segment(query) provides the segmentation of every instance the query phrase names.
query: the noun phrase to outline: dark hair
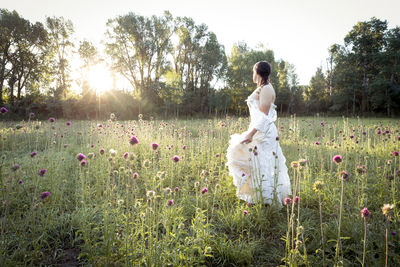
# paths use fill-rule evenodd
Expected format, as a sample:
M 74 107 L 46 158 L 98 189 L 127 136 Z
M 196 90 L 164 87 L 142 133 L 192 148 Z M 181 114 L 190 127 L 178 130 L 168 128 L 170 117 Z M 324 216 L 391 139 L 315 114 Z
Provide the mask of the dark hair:
M 270 64 L 266 61 L 258 61 L 254 66 L 255 71 L 256 69 L 256 73 L 260 75 L 262 79 L 261 84 L 261 85 L 265 85 L 269 84 L 269 77 L 271 72 L 271 68 Z

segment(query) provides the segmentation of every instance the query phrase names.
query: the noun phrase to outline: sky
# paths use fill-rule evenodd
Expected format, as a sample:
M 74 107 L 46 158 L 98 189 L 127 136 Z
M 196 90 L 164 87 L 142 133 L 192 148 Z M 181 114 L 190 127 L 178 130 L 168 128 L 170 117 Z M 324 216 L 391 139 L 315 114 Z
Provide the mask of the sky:
M 230 54 L 232 46 L 239 41 L 243 41 L 253 48 L 260 44 L 274 51 L 276 60 L 282 59 L 294 65 L 299 79 L 299 84 L 308 84 L 316 69 L 321 66 L 325 70 L 329 47 L 334 43 L 343 44 L 343 39 L 356 23 L 360 21 L 366 21 L 374 16 L 382 20 L 387 20 L 389 29 L 400 25 L 400 17 L 397 13 L 400 9 L 400 0 L 383 0 L 379 1 L 363 0 L 268 0 L 228 0 L 153 0 L 149 1 L 137 0 L 126 1 L 122 0 L 103 1 L 87 0 L 1 0 L 0 7 L 16 11 L 24 18 L 34 22 L 38 21 L 43 22 L 47 16 L 61 16 L 72 21 L 75 29 L 74 39 L 77 43 L 85 39 L 92 42 L 102 51 L 103 47 L 99 42 L 104 39 L 105 25 L 107 20 L 132 12 L 143 16 L 162 15 L 165 10 L 169 10 L 174 17 L 185 16 L 193 18 L 196 24 L 206 23 L 209 30 L 215 33 L 219 41 L 225 48 L 226 53 Z

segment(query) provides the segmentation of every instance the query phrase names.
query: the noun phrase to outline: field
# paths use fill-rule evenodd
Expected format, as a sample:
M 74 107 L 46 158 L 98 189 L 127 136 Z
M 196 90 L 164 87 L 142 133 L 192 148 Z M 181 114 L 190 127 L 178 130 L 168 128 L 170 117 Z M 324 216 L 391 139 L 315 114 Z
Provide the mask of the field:
M 236 189 L 225 165 L 229 135 L 247 130 L 249 118 L 237 118 L 163 121 L 140 117 L 132 121 L 118 121 L 118 117 L 105 121 L 50 121 L 0 122 L 0 254 L 0 266 L 80 266 L 275 266 L 279 265 L 306 266 L 362 266 L 385 266 L 386 257 L 389 266 L 400 266 L 400 211 L 400 162 L 398 154 L 400 141 L 400 125 L 397 119 L 334 118 L 302 117 L 278 118 L 276 124 L 294 190 L 298 191 L 299 202 L 292 201 L 283 207 L 259 204 L 249 205 L 235 196 Z M 291 163 L 305 158 L 298 164 Z

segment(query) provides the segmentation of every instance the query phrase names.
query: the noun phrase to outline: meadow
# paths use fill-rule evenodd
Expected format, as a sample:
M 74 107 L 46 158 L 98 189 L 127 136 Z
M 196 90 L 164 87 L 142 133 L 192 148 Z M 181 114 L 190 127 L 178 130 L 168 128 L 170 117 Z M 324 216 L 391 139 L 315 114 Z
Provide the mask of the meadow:
M 268 266 L 386 266 L 400 266 L 400 204 L 400 162 L 398 154 L 400 141 L 400 125 L 397 119 L 362 118 L 281 117 L 275 122 L 279 133 L 279 139 L 291 177 L 294 195 L 282 205 L 249 204 L 235 197 L 236 189 L 225 165 L 229 135 L 247 130 L 249 122 L 247 117 L 234 117 L 188 120 L 159 120 L 140 116 L 137 120 L 121 121 L 113 115 L 108 121 L 69 121 L 50 118 L 45 121 L 32 120 L 22 121 L 0 120 L 0 266 Z M 9 114 L 0 114 L 4 118 Z

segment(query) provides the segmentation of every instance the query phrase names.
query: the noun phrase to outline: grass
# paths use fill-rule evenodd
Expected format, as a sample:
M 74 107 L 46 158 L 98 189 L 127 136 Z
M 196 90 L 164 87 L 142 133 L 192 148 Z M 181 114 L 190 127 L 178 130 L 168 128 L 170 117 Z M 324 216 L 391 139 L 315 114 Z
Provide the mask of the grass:
M 259 204 L 249 206 L 235 196 L 236 189 L 225 165 L 229 135 L 247 130 L 248 118 L 229 118 L 224 119 L 151 121 L 141 119 L 133 121 L 72 121 L 69 126 L 63 121 L 0 122 L 0 254 L 0 266 L 32 265 L 89 266 L 252 266 L 307 265 L 322 266 L 323 261 L 318 193 L 313 190 L 313 183 L 318 180 L 325 185 L 320 192 L 325 246 L 326 265 L 360 266 L 363 258 L 364 221 L 360 214 L 361 208 L 368 207 L 372 216 L 367 219 L 365 266 L 385 266 L 385 243 L 386 219 L 380 208 L 385 204 L 395 204 L 389 226 L 388 249 L 388 266 L 400 266 L 399 226 L 399 204 L 400 194 L 399 179 L 400 159 L 392 153 L 399 150 L 399 121 L 387 119 L 366 119 L 302 117 L 279 118 L 275 123 L 279 131 L 279 139 L 292 180 L 294 171 L 289 164 L 302 158 L 308 162 L 299 173 L 301 210 L 299 220 L 294 223 L 303 227 L 302 241 L 292 252 L 291 260 L 285 257 L 289 252 L 285 243 L 288 226 L 286 208 Z M 344 183 L 340 236 L 339 259 L 335 262 L 341 192 L 341 181 L 338 176 L 339 170 L 346 170 L 350 177 Z M 83 167 L 76 157 L 79 152 L 86 156 L 87 165 Z M 339 165 L 332 161 L 333 155 L 341 155 L 344 159 Z M 140 142 L 132 146 L 128 141 L 135 134 Z M 39 193 L 50 192 L 47 198 L 39 199 Z M 173 155 L 179 156 L 179 163 L 172 160 Z M 152 147 L 152 142 L 160 145 L 155 151 Z M 39 175 L 40 169 L 47 169 L 43 176 Z M 116 151 L 115 157 L 110 154 L 110 148 Z M 360 171 L 360 165 L 365 165 L 365 172 Z M 130 153 L 127 158 L 122 157 L 125 152 Z M 31 152 L 37 152 L 37 156 L 31 157 Z M 204 187 L 208 187 L 208 192 L 202 193 Z M 94 158 L 89 158 L 89 153 L 94 153 Z M 146 159 L 150 161 L 149 166 L 145 166 Z M 168 205 L 168 200 L 173 200 L 173 205 Z M 101 147 L 106 151 L 100 155 Z

